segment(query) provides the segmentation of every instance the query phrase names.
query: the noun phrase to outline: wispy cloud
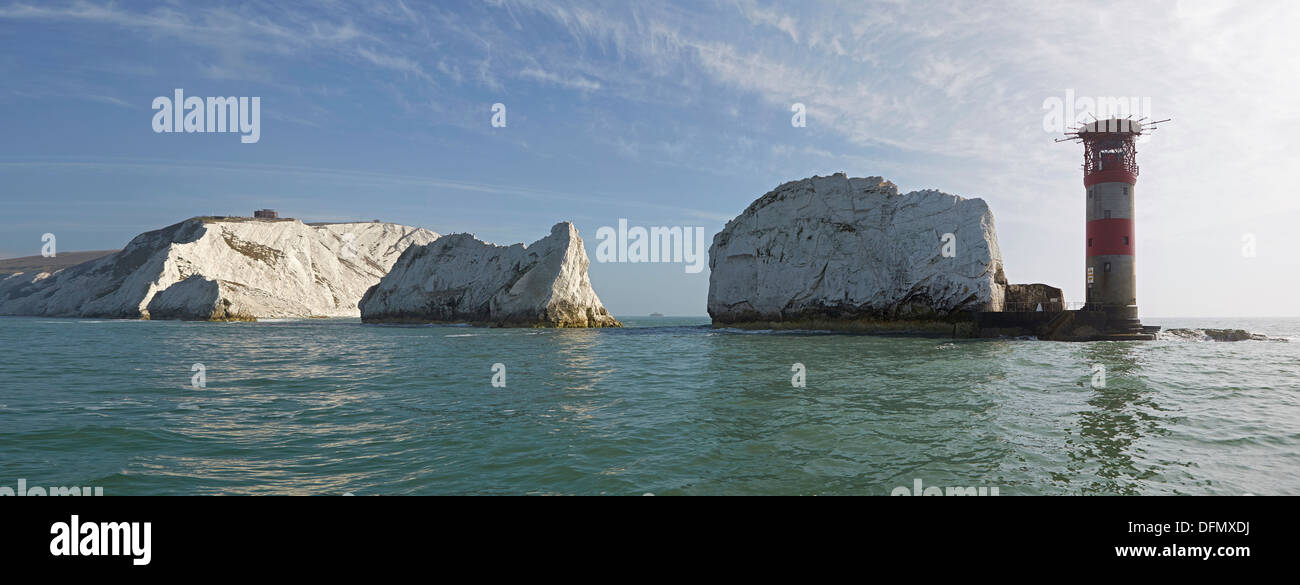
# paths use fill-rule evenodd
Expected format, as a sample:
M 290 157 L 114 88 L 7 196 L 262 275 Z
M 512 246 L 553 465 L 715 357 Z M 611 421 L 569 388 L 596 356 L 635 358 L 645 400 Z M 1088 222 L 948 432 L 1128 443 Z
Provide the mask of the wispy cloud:
M 584 91 L 592 91 L 599 90 L 601 86 L 600 82 L 577 76 L 566 77 L 552 72 L 546 71 L 536 68 L 528 68 L 519 72 L 520 77 L 548 83 L 562 87 Z
M 398 55 L 383 54 L 367 48 L 363 47 L 357 49 L 357 54 L 367 62 L 382 68 L 411 74 L 427 80 L 432 79 L 419 63 L 409 58 Z
M 761 6 L 754 0 L 738 0 L 736 4 L 740 12 L 750 23 L 773 28 L 782 32 L 789 36 L 792 42 L 799 43 L 801 28 L 796 19 L 788 14 L 782 14 L 773 8 Z

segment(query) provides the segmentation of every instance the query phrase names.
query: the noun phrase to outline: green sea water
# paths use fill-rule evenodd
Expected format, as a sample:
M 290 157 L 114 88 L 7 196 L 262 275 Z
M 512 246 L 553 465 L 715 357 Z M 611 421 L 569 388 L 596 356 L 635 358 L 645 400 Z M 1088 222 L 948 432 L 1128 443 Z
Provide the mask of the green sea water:
M 1178 341 L 1077 343 L 714 330 L 705 318 L 625 318 L 626 329 L 564 330 L 370 326 L 351 320 L 308 320 L 230 324 L 0 317 L 0 486 L 100 486 L 106 495 L 171 494 L 658 494 L 887 494 L 916 486 L 998 488 L 999 494 L 1292 494 L 1300 492 L 1300 319 L 1143 319 L 1167 327 L 1236 327 L 1292 339 L 1291 343 Z M 799 363 L 807 385 L 791 384 Z

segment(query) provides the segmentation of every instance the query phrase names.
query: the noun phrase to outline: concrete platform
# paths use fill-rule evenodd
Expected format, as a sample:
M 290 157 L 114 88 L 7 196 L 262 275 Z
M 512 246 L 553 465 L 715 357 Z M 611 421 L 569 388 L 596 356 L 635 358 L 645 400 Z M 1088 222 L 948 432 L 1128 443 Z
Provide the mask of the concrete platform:
M 1150 341 L 1155 339 L 1160 327 L 1143 326 L 1133 320 L 1112 315 L 1105 311 L 1081 310 L 1080 311 L 980 312 L 973 314 L 972 337 L 1007 337 L 1034 336 L 1041 340 L 1062 341 Z

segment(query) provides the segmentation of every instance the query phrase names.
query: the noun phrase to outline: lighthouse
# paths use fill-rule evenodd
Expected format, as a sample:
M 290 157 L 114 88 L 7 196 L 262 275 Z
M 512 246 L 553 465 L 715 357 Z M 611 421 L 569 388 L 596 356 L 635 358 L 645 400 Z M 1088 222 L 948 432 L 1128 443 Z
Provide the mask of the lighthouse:
M 1155 125 L 1169 120 L 1150 122 L 1125 118 L 1111 118 L 1091 122 L 1069 132 L 1059 141 L 1078 141 L 1084 145 L 1083 179 L 1086 195 L 1086 240 L 1085 244 L 1086 294 L 1083 311 L 1090 314 L 1100 333 L 1111 339 L 1142 339 L 1146 337 L 1138 315 L 1136 266 L 1135 191 L 1139 170 L 1136 160 L 1136 138 L 1157 129 Z

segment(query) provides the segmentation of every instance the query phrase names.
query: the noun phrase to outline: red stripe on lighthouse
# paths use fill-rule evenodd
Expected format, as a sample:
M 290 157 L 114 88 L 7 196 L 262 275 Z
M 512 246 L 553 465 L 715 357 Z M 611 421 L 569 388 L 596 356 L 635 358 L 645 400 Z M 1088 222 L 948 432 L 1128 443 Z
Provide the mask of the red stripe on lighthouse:
M 1089 187 L 1097 184 L 1111 182 L 1122 182 L 1131 184 L 1135 184 L 1137 180 L 1137 173 L 1122 169 L 1109 169 L 1085 173 L 1084 180 L 1085 187 Z
M 1112 218 L 1088 221 L 1086 225 L 1087 241 L 1087 256 L 1110 255 L 1135 255 L 1134 224 L 1131 218 Z

